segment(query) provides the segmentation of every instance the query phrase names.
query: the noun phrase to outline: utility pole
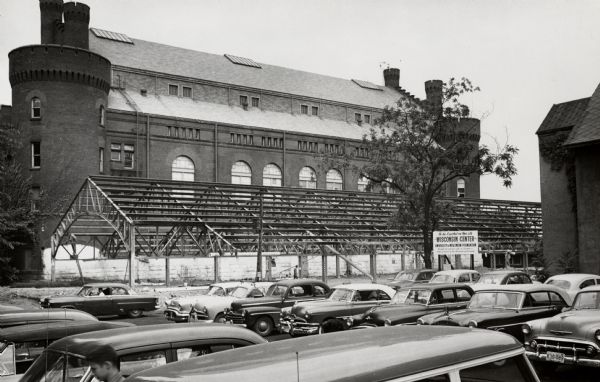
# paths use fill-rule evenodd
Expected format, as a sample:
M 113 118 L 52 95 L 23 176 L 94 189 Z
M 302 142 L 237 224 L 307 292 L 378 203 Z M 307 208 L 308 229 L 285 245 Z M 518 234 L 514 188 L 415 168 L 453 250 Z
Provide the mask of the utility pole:
M 255 281 L 259 282 L 262 278 L 262 252 L 263 230 L 263 215 L 264 217 L 263 193 L 262 188 L 259 194 L 259 210 L 258 233 L 258 242 L 257 259 L 256 274 Z

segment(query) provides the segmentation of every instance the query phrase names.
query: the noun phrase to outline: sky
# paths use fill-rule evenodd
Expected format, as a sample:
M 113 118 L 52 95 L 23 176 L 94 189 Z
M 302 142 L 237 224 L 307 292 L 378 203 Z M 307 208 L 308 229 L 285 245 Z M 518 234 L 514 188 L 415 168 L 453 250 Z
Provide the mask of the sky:
M 600 81 L 600 1 L 590 0 L 263 0 L 86 0 L 91 9 L 90 26 L 123 33 L 132 37 L 217 54 L 227 53 L 247 57 L 259 62 L 349 79 L 355 78 L 383 84 L 382 69 L 388 66 L 401 68 L 401 87 L 418 97 L 425 98 L 424 82 L 431 79 L 468 78 L 482 89 L 464 100 L 476 117 L 482 117 L 482 143 L 493 147 L 509 142 L 521 149 L 516 161 L 519 173 L 514 179 L 512 188 L 505 189 L 498 178 L 490 175 L 481 179 L 482 198 L 531 201 L 540 201 L 539 163 L 536 130 L 553 104 L 590 96 Z M 8 53 L 19 46 L 40 43 L 39 5 L 37 0 L 0 0 L 0 104 L 11 104 L 11 96 L 8 78 Z

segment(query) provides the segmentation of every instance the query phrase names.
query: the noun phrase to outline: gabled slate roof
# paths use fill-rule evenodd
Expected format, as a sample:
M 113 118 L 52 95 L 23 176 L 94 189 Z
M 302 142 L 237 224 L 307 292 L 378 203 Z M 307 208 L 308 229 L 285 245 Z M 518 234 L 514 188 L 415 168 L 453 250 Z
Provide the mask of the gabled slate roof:
M 289 94 L 363 106 L 370 108 L 382 108 L 387 105 L 393 105 L 401 98 L 409 98 L 417 102 L 421 102 L 401 88 L 395 89 L 377 85 L 377 90 L 362 87 L 350 80 L 271 65 L 261 63 L 257 63 L 260 67 L 236 64 L 224 55 L 214 54 L 196 51 L 132 38 L 133 44 L 100 37 L 90 30 L 90 50 L 109 59 L 113 65 L 139 69 L 209 81 Z
M 573 127 L 582 121 L 586 111 L 590 97 L 580 99 L 553 105 L 537 131 L 536 134 L 545 133 L 557 130 L 565 129 Z
M 564 145 L 570 146 L 600 143 L 600 85 L 598 85 L 587 106 L 586 112 L 581 122 L 575 126 Z

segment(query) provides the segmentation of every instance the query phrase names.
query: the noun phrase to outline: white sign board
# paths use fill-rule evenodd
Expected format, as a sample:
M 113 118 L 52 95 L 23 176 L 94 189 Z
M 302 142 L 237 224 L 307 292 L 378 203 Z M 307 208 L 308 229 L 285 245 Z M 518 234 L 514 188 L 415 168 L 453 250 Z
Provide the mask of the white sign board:
M 478 231 L 433 231 L 433 251 L 435 256 L 452 255 L 478 255 Z

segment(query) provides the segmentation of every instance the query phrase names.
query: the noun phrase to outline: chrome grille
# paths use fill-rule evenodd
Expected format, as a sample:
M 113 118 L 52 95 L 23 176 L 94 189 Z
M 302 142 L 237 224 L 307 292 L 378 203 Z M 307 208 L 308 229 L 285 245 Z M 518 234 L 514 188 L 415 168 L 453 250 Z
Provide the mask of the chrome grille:
M 562 340 L 540 339 L 536 339 L 537 345 L 536 351 L 543 354 L 548 351 L 558 352 L 562 353 L 566 355 L 575 356 L 579 354 L 585 354 L 587 349 L 586 345 L 579 343 L 575 343 L 567 340 L 563 341 Z

